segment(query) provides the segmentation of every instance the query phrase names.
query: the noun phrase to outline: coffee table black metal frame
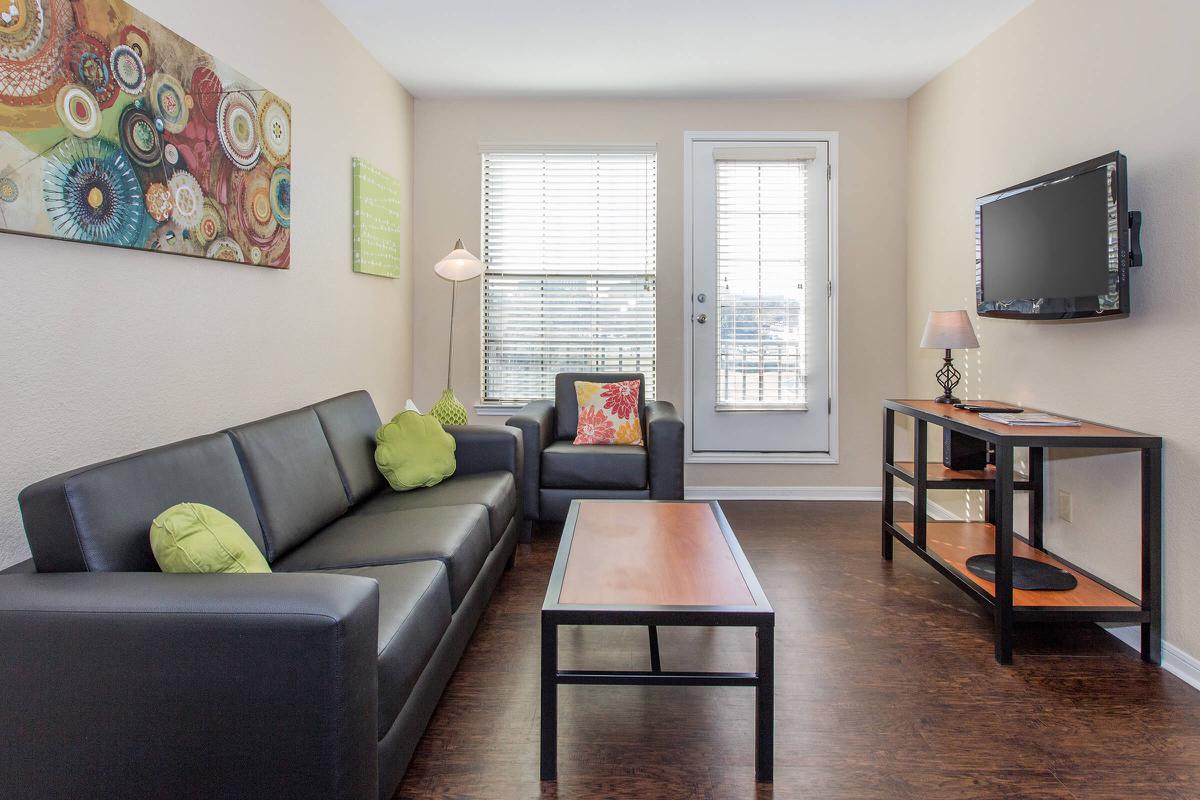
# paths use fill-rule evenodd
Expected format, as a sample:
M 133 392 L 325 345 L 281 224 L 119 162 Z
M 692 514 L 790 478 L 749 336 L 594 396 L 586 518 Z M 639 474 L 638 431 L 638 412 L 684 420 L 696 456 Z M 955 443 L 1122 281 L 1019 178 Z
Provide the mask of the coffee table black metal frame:
M 695 501 L 708 503 L 753 599 L 754 605 L 702 606 L 563 604 L 559 600 L 581 501 L 574 500 L 569 510 L 541 614 L 541 780 L 555 780 L 557 775 L 557 689 L 563 685 L 732 686 L 755 688 L 756 695 L 756 724 L 755 777 L 757 782 L 773 781 L 774 663 L 774 613 L 717 501 Z M 656 628 L 660 626 L 753 627 L 756 631 L 756 672 L 661 671 Z M 650 633 L 651 671 L 558 670 L 558 627 L 562 625 L 603 625 L 648 626 Z M 589 500 L 585 502 L 653 502 L 657 501 Z

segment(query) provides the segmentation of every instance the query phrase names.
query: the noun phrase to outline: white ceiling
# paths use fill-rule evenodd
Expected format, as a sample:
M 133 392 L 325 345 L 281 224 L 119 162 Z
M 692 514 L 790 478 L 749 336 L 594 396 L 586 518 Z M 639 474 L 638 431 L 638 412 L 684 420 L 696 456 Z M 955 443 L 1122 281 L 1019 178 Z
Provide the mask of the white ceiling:
M 1031 0 L 595 0 L 589 4 L 569 0 L 321 0 L 416 97 L 463 96 L 683 97 L 836 95 L 870 97 L 906 97 L 1022 9 Z

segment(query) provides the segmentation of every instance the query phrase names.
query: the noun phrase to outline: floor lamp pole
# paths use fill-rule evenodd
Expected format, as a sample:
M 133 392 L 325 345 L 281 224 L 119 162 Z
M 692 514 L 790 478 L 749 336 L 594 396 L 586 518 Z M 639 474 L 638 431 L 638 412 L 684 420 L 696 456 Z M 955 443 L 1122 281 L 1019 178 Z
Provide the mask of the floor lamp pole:
M 452 353 L 453 351 L 453 329 L 455 310 L 456 290 L 458 281 L 451 281 L 452 285 L 452 298 L 450 315 L 448 357 L 447 372 L 446 388 L 449 389 L 451 385 Z

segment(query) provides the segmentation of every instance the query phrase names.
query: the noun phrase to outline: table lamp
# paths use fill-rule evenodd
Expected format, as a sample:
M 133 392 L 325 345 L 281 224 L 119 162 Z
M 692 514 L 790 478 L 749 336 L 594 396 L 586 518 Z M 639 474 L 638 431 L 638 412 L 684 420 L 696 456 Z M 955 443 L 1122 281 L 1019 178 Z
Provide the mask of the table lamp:
M 451 375 L 453 344 L 453 330 L 456 292 L 458 283 L 478 277 L 483 273 L 484 266 L 481 260 L 467 250 L 460 237 L 456 242 L 453 250 L 433 266 L 435 273 L 440 277 L 452 283 L 447 375 L 446 388 L 439 399 L 430 410 L 430 414 L 444 425 L 466 425 L 468 420 L 465 406 L 456 397 L 451 387 Z
M 920 345 L 921 348 L 944 350 L 944 363 L 935 375 L 943 390 L 942 396 L 935 398 L 935 402 L 945 404 L 953 404 L 961 401 L 952 394 L 962 375 L 953 367 L 952 350 L 978 348 L 979 344 L 966 310 L 930 312 Z

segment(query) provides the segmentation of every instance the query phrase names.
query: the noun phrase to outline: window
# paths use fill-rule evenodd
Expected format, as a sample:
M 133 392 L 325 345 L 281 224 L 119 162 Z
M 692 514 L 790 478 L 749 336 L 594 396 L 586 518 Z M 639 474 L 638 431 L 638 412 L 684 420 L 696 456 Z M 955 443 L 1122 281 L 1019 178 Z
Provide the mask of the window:
M 639 371 L 646 374 L 645 396 L 655 397 L 656 154 L 650 149 L 490 149 L 482 155 L 482 258 L 487 265 L 482 284 L 482 399 L 485 403 L 512 404 L 553 396 L 554 375 L 566 371 Z
M 744 155 L 734 151 L 716 156 L 716 210 L 717 408 L 802 409 L 807 403 L 806 327 L 806 190 L 811 156 L 758 161 L 752 152 Z

